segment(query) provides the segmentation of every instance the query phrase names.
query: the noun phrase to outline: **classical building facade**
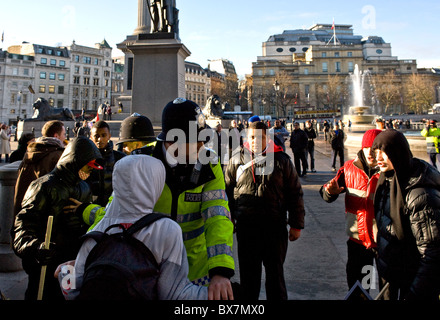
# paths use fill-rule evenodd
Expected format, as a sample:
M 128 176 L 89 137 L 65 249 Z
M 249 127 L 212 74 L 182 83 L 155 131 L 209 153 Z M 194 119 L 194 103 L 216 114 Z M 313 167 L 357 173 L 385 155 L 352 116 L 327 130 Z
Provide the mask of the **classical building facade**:
M 333 28 L 332 24 L 316 24 L 308 29 L 288 30 L 280 34 L 270 36 L 268 40 L 262 44 L 262 56 L 257 57 L 257 61 L 252 63 L 252 93 L 250 97 L 254 114 L 263 114 L 284 117 L 300 117 L 321 116 L 325 117 L 337 115 L 347 109 L 351 102 L 347 92 L 350 88 L 349 75 L 353 73 L 357 65 L 359 70 L 370 75 L 383 74 L 393 70 L 400 81 L 417 71 L 416 60 L 400 60 L 396 57 L 392 56 L 391 45 L 378 36 L 367 36 L 355 35 L 351 25 L 337 25 Z M 341 95 L 333 102 L 329 96 L 331 89 L 330 79 L 337 79 L 342 84 L 337 87 Z
M 205 106 L 207 98 L 211 95 L 211 80 L 209 76 L 209 71 L 201 67 L 199 64 L 191 62 L 185 62 L 185 79 L 186 99 L 191 100 L 197 103 L 201 107 Z

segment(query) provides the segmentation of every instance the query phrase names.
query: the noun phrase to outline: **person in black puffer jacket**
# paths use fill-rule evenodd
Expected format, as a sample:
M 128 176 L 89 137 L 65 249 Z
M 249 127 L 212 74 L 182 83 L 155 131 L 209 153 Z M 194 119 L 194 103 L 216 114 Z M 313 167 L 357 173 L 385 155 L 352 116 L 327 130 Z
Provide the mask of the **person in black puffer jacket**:
M 112 175 L 114 166 L 116 162 L 123 158 L 125 154 L 119 151 L 113 149 L 113 143 L 111 140 L 111 135 L 109 125 L 104 121 L 100 120 L 94 124 L 91 130 L 91 139 L 98 148 L 105 162 L 104 169 L 102 170 L 94 170 L 86 181 L 91 186 L 92 194 L 96 199 L 92 202 L 101 206 L 106 206 L 113 191 L 112 184 Z
M 84 181 L 93 168 L 103 169 L 99 162 L 102 158 L 99 151 L 90 139 L 83 137 L 78 137 L 68 144 L 53 171 L 33 181 L 30 185 L 23 199 L 21 211 L 17 214 L 11 233 L 14 251 L 22 260 L 24 269 L 29 276 L 29 281 L 25 296 L 25 300 L 35 300 L 37 296 L 41 265 L 47 265 L 47 273 L 43 298 L 48 300 L 63 299 L 58 282 L 53 276 L 56 267 L 63 262 L 75 259 L 80 246 L 79 237 L 85 233 L 88 227 L 83 221 L 82 217 L 67 213 L 63 209 L 69 202 L 69 198 L 74 198 L 89 202 L 91 197 L 89 185 Z M 44 249 L 44 242 L 48 216 L 53 216 L 53 225 L 50 249 Z
M 438 300 L 440 291 L 440 173 L 425 161 L 413 157 L 408 142 L 403 134 L 393 129 L 386 129 L 375 138 L 372 148 L 375 152 L 377 161 L 381 172 L 376 191 L 374 201 L 376 219 L 378 230 L 377 238 L 378 254 L 377 265 L 382 287 L 387 281 L 390 286 L 386 292 L 385 299 L 411 299 Z
M 300 237 L 301 230 L 304 226 L 304 217 L 305 213 L 302 188 L 296 171 L 289 156 L 282 151 L 282 147 L 277 145 L 270 139 L 266 140 L 266 125 L 262 122 L 252 122 L 247 130 L 248 141 L 244 143 L 243 147 L 234 151 L 233 157 L 229 161 L 225 174 L 226 188 L 232 219 L 236 221 L 236 226 L 240 275 L 240 281 L 243 299 L 258 300 L 260 290 L 262 265 L 264 263 L 266 274 L 266 288 L 268 300 L 287 300 L 287 293 L 285 284 L 283 266 L 287 252 L 288 240 L 294 241 Z M 258 138 L 258 131 L 262 134 Z M 287 223 L 290 227 L 288 231 Z

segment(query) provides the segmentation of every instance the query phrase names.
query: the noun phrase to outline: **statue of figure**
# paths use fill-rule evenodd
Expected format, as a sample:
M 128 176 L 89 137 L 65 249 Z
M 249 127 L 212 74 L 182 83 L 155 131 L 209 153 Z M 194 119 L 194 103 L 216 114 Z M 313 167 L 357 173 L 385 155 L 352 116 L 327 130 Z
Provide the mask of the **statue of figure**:
M 159 32 L 173 33 L 178 34 L 178 10 L 176 9 L 176 5 L 175 0 L 151 0 L 149 10 L 151 15 L 152 23 L 152 33 Z

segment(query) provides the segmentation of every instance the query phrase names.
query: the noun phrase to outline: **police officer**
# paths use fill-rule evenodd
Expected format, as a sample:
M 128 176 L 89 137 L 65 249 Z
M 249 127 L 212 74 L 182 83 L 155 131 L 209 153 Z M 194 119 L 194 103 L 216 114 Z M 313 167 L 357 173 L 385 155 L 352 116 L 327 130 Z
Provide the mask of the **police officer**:
M 431 120 L 426 122 L 426 127 L 421 131 L 421 135 L 426 138 L 427 150 L 431 163 L 436 169 L 437 167 L 436 162 L 440 160 L 439 142 L 440 136 L 440 130 L 437 126 L 436 124 L 437 120 Z
M 204 148 L 204 143 L 212 130 L 207 128 L 204 116 L 199 106 L 194 102 L 182 98 L 178 98 L 166 104 L 162 116 L 162 131 L 158 137 L 158 142 L 152 155 L 161 160 L 166 168 L 166 182 L 165 187 L 154 209 L 157 212 L 168 214 L 182 226 L 183 237 L 189 264 L 189 279 L 194 283 L 201 285 L 209 285 L 208 290 L 209 299 L 233 299 L 233 294 L 230 279 L 234 274 L 234 261 L 232 256 L 233 230 L 225 189 L 224 177 L 220 162 Z
M 117 142 L 118 150 L 130 155 L 133 151 L 143 147 L 149 148 L 142 151 L 152 153 L 152 149 L 153 149 L 156 143 L 156 139 L 153 127 L 151 121 L 145 116 L 141 115 L 137 113 L 133 113 L 132 115 L 123 120 L 121 124 L 119 136 L 119 141 Z

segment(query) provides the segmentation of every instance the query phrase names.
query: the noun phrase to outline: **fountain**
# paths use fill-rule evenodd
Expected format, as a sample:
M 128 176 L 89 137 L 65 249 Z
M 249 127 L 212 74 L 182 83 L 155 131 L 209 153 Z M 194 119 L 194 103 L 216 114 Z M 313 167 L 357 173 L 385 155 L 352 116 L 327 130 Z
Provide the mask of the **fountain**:
M 353 74 L 350 75 L 350 79 L 352 87 L 352 95 L 353 105 L 349 107 L 348 114 L 344 115 L 343 120 L 345 124 L 350 120 L 352 124 L 352 130 L 359 131 L 365 131 L 371 129 L 375 127 L 373 123 L 376 116 L 372 112 L 372 107 L 368 106 L 364 106 L 364 84 L 365 78 L 368 73 L 361 72 L 358 66 L 356 63 Z

